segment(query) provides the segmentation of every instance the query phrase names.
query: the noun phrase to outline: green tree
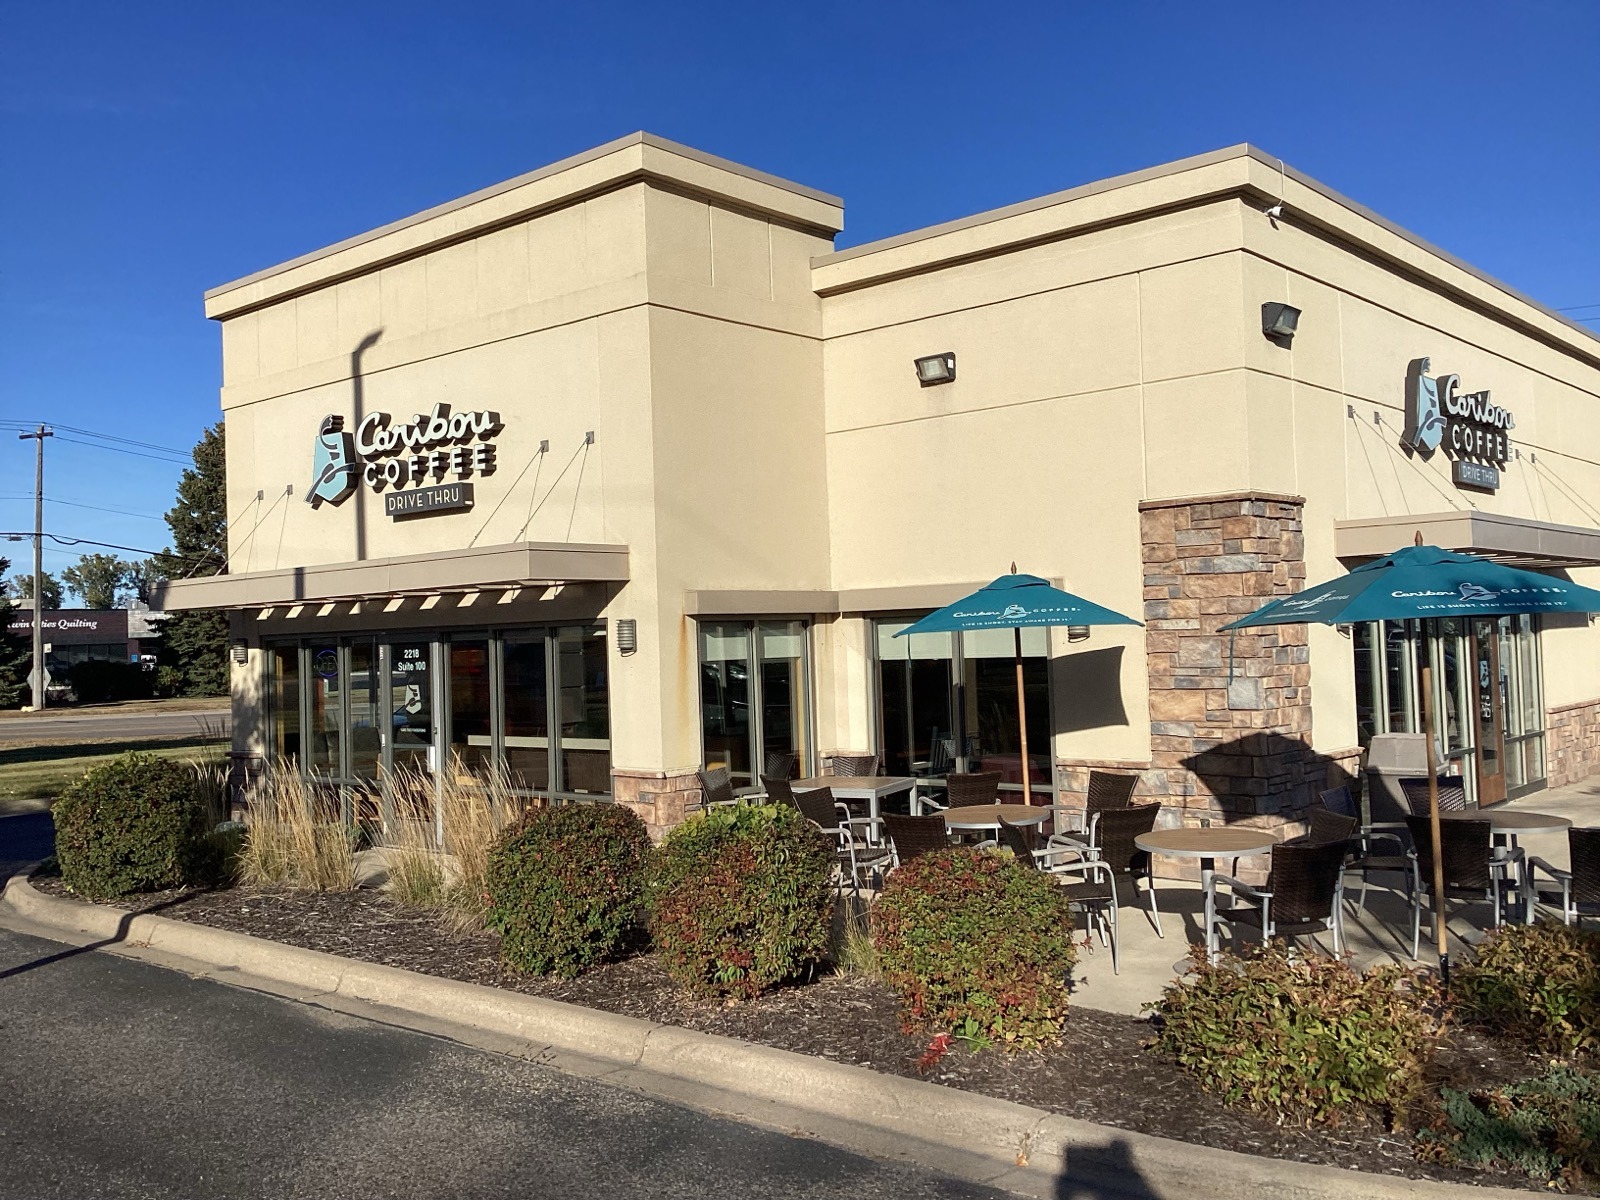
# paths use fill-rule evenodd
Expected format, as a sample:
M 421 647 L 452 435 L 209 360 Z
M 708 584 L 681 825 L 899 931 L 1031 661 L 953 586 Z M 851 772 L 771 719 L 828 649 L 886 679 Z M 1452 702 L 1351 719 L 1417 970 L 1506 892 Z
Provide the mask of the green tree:
M 194 468 L 185 469 L 178 484 L 175 506 L 164 515 L 172 534 L 172 546 L 154 559 L 155 569 L 166 578 L 177 580 L 226 573 L 226 495 L 224 425 L 220 422 L 205 431 L 193 451 Z M 162 642 L 158 654 L 160 662 L 181 672 L 181 692 L 185 695 L 224 695 L 229 689 L 227 614 L 209 610 L 174 611 L 162 624 Z
M 0 707 L 14 707 L 28 696 L 27 678 L 31 665 L 31 638 L 11 633 L 9 627 L 15 611 L 4 593 L 0 591 Z M 9 561 L 0 557 L 0 577 L 9 567 Z
M 154 586 L 164 575 L 154 557 L 125 563 L 126 569 L 124 581 L 126 592 L 124 599 L 126 603 L 138 602 L 151 605 Z
M 97 553 L 80 556 L 78 563 L 63 569 L 62 580 L 71 591 L 80 598 L 84 607 L 91 609 L 110 609 L 116 607 L 127 575 L 128 564 L 114 554 Z
M 62 605 L 63 596 L 61 583 L 48 572 L 43 572 L 41 578 L 41 587 L 43 598 L 42 608 L 46 610 L 59 609 Z M 31 572 L 13 576 L 11 585 L 14 595 L 21 599 L 32 599 L 34 578 Z

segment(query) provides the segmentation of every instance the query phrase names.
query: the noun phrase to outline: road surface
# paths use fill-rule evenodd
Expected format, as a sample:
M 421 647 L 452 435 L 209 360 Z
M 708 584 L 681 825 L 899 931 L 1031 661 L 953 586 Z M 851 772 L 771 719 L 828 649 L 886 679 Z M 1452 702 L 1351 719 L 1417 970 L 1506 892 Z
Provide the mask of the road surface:
M 211 710 L 104 712 L 46 712 L 40 716 L 24 715 L 0 719 L 0 749 L 7 744 L 81 741 L 96 742 L 196 738 L 220 728 L 227 728 L 229 712 L 225 705 Z
M 909 1166 L 878 1163 L 820 1143 L 769 1132 L 523 1062 L 173 972 L 144 963 L 0 930 L 0 1136 L 4 1195 L 22 1197 L 272 1200 L 295 1198 L 630 1198 L 897 1198 L 1003 1197 L 1000 1193 Z

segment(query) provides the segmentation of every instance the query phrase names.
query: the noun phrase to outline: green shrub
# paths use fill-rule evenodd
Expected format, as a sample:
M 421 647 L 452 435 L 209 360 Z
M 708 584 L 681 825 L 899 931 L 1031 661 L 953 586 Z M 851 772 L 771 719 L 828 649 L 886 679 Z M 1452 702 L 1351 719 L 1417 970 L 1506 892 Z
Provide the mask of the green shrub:
M 489 852 L 485 884 L 489 902 L 488 925 L 502 934 L 502 960 L 518 971 L 571 977 L 614 954 L 628 934 L 638 928 L 642 911 L 641 898 L 650 840 L 642 821 L 632 810 L 619 805 L 567 805 L 533 810 L 501 836 Z
M 1545 1051 L 1568 1057 L 1600 1051 L 1600 934 L 1548 921 L 1533 926 L 1507 925 L 1486 934 L 1469 960 L 1461 964 L 1453 974 L 1451 994 L 1460 1016 L 1486 1025 L 1500 1033 L 1524 1040 Z
M 717 807 L 674 828 L 654 853 L 646 901 L 656 950 L 668 974 L 692 993 L 749 998 L 815 967 L 827 954 L 833 898 L 831 880 L 835 859 L 833 845 L 791 806 L 741 804 Z
M 1192 973 L 1169 986 L 1153 1008 L 1161 1018 L 1154 1046 L 1194 1074 L 1202 1086 L 1223 1098 L 1279 1119 L 1337 1121 L 1342 1110 L 1362 1103 L 1384 1110 L 1393 1122 L 1418 1098 L 1440 1030 L 1439 996 L 1435 985 L 1424 975 L 1388 965 L 1361 974 L 1340 960 L 1289 954 L 1280 942 L 1247 955 L 1222 954 L 1217 965 L 1208 965 L 1203 947 L 1192 949 Z
M 1076 960 L 1073 919 L 1066 894 L 1049 875 L 1020 865 L 1008 855 L 959 848 L 921 856 L 893 871 L 872 912 L 873 941 L 883 979 L 900 993 L 902 1024 L 908 1032 L 951 1033 L 976 1045 L 996 1043 L 1012 1047 L 1036 1046 L 1057 1039 L 1066 1015 L 1070 980 Z
M 210 826 L 194 772 L 184 765 L 147 754 L 129 753 L 89 771 L 65 792 L 54 807 L 56 850 L 65 884 L 74 891 L 91 898 L 108 898 L 210 880 L 220 856 L 208 838 Z
M 1600 1174 L 1600 1076 L 1557 1064 L 1542 1077 L 1509 1086 L 1467 1092 L 1446 1088 L 1442 1092 L 1442 1118 L 1434 1127 L 1419 1134 L 1418 1153 L 1424 1159 L 1458 1165 L 1508 1168 L 1541 1180 L 1556 1180 L 1575 1187 Z

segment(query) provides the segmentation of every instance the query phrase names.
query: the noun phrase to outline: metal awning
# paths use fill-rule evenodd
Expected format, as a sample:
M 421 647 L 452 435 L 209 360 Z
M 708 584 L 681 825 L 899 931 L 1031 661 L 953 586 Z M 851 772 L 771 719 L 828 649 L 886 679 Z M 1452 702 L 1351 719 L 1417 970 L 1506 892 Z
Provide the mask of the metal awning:
M 168 610 L 253 608 L 308 602 L 389 598 L 394 596 L 462 593 L 497 587 L 595 582 L 620 583 L 630 579 L 627 546 L 596 544 L 525 542 L 380 559 L 323 564 L 158 583 L 151 606 Z
M 1475 553 L 1509 565 L 1537 569 L 1600 566 L 1600 530 L 1473 510 L 1349 520 L 1335 522 L 1335 554 L 1344 561 L 1372 559 L 1412 544 L 1420 532 L 1423 543 L 1457 551 Z

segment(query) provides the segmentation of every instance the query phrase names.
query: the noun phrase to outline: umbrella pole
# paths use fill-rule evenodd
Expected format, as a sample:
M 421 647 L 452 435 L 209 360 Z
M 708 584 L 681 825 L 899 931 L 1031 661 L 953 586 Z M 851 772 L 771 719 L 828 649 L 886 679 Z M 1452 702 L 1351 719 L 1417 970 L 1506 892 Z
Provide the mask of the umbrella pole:
M 1031 767 L 1029 756 L 1021 632 L 1020 627 L 1014 627 L 1015 665 L 1019 720 L 1020 746 L 1022 769 L 1024 804 L 1031 805 Z
M 1449 965 L 1446 936 L 1442 839 L 1437 776 L 1438 765 L 1435 752 L 1432 677 L 1431 663 L 1422 666 L 1422 703 L 1428 773 L 1428 787 L 1433 870 L 1434 928 L 1436 945 L 1440 958 L 1441 977 L 1447 986 L 1449 979 Z

